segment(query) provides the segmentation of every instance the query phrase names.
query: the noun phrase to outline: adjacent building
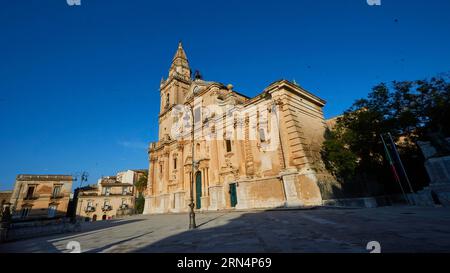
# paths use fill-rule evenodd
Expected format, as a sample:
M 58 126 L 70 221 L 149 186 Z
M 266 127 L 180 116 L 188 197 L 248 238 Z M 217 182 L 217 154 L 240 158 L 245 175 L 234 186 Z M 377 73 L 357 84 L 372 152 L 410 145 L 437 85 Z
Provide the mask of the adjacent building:
M 271 84 L 258 95 L 252 98 L 237 92 L 231 84 L 225 85 L 219 82 L 205 81 L 197 70 L 193 78 L 185 51 L 180 43 L 173 59 L 167 79 L 162 79 L 160 85 L 160 112 L 158 117 L 159 131 L 158 141 L 149 144 L 149 172 L 144 213 L 162 213 L 187 211 L 191 193 L 194 197 L 195 210 L 216 210 L 236 208 L 243 209 L 294 206 L 313 206 L 322 204 L 321 186 L 335 180 L 325 169 L 320 155 L 326 124 L 322 111 L 325 101 L 296 84 L 286 80 L 279 80 Z
M 10 201 L 12 193 L 12 191 L 0 191 L 0 217 L 2 214 L 5 206 L 9 206 L 10 205 Z
M 139 170 L 128 170 L 123 172 L 119 172 L 116 176 L 108 176 L 100 178 L 96 185 L 88 186 L 77 190 L 76 195 L 76 216 L 82 218 L 86 221 L 106 220 L 120 216 L 133 214 L 135 205 L 135 182 L 139 179 L 143 172 Z
M 2 208 L 4 206 L 2 205 L 9 203 L 11 198 L 12 192 L 11 190 L 6 190 L 8 191 L 0 191 L 0 202 Z
M 11 206 L 11 210 L 13 214 L 13 218 L 29 219 L 62 217 L 66 215 L 70 196 L 72 188 L 72 175 L 35 175 L 21 174 L 17 176 L 10 200 Z

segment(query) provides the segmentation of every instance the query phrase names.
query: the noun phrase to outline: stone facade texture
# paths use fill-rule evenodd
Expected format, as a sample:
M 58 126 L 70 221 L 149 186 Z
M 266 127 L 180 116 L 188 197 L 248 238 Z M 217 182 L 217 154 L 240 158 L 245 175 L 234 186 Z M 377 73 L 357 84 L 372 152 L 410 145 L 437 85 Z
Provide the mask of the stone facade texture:
M 13 218 L 29 219 L 38 218 L 45 218 L 62 217 L 66 215 L 72 187 L 72 175 L 32 175 L 20 174 L 17 177 L 10 201 L 13 215 Z
M 196 209 L 202 210 L 243 209 L 322 205 L 322 200 L 319 185 L 333 180 L 332 176 L 327 173 L 321 160 L 320 153 L 326 127 L 322 109 L 326 102 L 297 85 L 286 80 L 280 80 L 271 84 L 255 97 L 250 98 L 234 90 L 232 85 L 227 85 L 202 79 L 198 72 L 193 78 L 185 51 L 180 43 L 173 59 L 168 78 L 161 80 L 160 91 L 159 140 L 149 144 L 149 171 L 144 214 L 188 211 L 192 186 L 192 193 Z M 194 173 L 192 166 L 194 161 Z

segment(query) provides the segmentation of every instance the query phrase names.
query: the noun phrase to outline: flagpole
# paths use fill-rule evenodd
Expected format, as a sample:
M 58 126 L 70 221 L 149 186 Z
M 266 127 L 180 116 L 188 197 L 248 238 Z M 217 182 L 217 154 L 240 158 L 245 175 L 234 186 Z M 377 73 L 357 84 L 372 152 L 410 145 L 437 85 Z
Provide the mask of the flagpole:
M 395 167 L 393 164 L 389 151 L 382 135 L 381 133 L 380 136 L 380 137 L 382 141 L 385 151 L 387 159 L 394 174 L 395 181 L 396 180 L 399 184 L 400 188 L 403 194 L 403 195 L 408 203 L 409 205 L 410 203 L 409 199 L 406 194 L 399 178 Z
M 388 133 L 388 135 L 392 144 L 394 151 L 402 169 L 404 175 L 409 186 L 411 193 L 414 194 L 414 192 L 407 174 L 402 162 L 402 161 L 398 152 L 396 146 L 390 133 Z

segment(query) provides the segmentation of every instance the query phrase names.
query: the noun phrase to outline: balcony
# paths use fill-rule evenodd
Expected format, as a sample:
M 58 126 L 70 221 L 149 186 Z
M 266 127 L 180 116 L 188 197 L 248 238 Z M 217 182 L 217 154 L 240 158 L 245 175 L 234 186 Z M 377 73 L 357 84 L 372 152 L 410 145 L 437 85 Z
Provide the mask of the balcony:
M 95 212 L 96 208 L 92 206 L 87 206 L 85 210 L 86 213 L 93 212 Z
M 60 199 L 64 197 L 64 194 L 60 193 L 61 194 L 52 194 L 50 197 L 50 199 Z
M 81 192 L 80 191 L 79 196 L 98 196 L 98 193 L 92 192 Z
M 39 199 L 39 195 L 37 194 L 31 194 L 26 195 L 23 199 L 23 200 L 32 201 L 30 200 L 35 200 Z
M 126 192 L 124 193 L 104 193 L 100 195 L 102 196 L 131 196 L 134 194 L 131 192 Z
M 105 205 L 102 207 L 102 211 L 105 211 L 103 212 L 108 211 L 112 210 L 112 206 L 110 205 Z

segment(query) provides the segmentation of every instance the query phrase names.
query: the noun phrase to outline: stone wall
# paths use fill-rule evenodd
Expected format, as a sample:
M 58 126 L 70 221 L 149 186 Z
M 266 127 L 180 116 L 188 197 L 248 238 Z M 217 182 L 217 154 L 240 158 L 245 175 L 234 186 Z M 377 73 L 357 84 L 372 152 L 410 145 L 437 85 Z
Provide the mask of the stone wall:
M 81 230 L 80 224 L 76 222 L 76 224 L 69 222 L 69 219 L 58 219 L 56 220 L 40 220 L 36 221 L 16 222 L 11 223 L 8 230 L 3 230 L 4 234 L 3 241 L 12 241 L 50 235 L 62 233 L 73 232 Z
M 284 193 L 282 182 L 277 178 L 269 178 L 271 179 L 258 180 L 240 181 L 237 185 L 237 198 L 238 202 L 236 208 L 239 209 L 262 208 L 276 207 L 280 207 L 284 206 L 285 202 L 285 198 Z

